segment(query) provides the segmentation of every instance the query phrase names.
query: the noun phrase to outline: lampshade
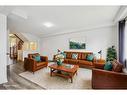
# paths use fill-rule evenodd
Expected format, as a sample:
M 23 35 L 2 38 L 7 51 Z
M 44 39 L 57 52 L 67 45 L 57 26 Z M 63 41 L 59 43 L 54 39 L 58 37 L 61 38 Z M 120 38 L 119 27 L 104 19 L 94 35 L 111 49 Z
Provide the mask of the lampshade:
M 102 50 L 101 50 L 97 53 L 101 54 L 102 52 Z
M 61 52 L 61 50 L 59 49 L 57 49 L 57 52 Z

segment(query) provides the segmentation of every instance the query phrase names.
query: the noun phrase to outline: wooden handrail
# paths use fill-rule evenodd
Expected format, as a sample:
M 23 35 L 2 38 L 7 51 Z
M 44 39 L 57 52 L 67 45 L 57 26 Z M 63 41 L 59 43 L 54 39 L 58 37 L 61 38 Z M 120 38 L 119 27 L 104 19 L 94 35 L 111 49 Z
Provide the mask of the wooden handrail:
M 22 41 L 23 44 L 25 42 L 19 37 L 17 36 L 19 35 L 14 34 L 18 39 Z

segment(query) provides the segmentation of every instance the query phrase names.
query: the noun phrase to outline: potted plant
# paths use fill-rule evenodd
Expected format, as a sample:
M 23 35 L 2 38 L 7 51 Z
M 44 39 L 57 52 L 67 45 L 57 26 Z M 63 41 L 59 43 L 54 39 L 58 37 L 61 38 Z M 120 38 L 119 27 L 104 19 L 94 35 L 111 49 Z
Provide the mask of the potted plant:
M 64 62 L 64 57 L 63 53 L 59 50 L 58 49 L 58 54 L 56 54 L 55 59 L 57 63 L 57 65 L 62 65 L 63 60 Z
M 107 56 L 106 60 L 107 62 L 110 61 L 110 62 L 114 60 L 115 59 L 117 59 L 117 54 L 116 50 L 114 46 L 110 47 L 107 49 Z

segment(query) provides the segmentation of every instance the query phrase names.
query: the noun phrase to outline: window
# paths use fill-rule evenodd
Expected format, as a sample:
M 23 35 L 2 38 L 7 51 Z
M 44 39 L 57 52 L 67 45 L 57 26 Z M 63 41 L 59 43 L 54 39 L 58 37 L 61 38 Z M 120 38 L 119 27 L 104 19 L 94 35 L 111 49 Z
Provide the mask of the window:
M 124 54 L 124 58 L 127 62 L 127 22 L 126 22 L 124 35 L 125 40 L 124 41 L 124 51 L 125 53 Z M 125 64 L 126 64 L 126 63 L 125 62 Z

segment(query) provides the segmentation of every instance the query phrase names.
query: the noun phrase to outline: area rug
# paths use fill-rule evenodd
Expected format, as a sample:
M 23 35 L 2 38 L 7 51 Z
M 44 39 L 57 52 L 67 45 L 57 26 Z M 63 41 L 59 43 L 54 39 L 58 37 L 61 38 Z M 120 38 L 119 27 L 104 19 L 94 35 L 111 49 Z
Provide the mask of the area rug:
M 28 80 L 46 89 L 91 89 L 91 77 L 92 73 L 91 70 L 83 68 L 79 68 L 78 73 L 78 74 L 74 76 L 73 81 L 73 83 L 70 83 L 72 82 L 68 79 L 62 77 L 56 76 L 52 76 L 51 78 L 50 74 L 50 70 L 47 66 L 47 68 L 42 68 L 42 69 L 35 72 L 34 74 L 28 71 L 26 72 L 24 72 L 20 74 L 19 75 Z

